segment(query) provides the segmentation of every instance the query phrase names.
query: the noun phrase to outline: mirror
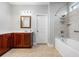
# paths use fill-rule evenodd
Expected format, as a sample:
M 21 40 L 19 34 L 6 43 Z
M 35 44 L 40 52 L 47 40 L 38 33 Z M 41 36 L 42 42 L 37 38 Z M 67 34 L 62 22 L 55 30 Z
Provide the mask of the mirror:
M 31 28 L 31 16 L 20 16 L 20 27 L 23 28 Z

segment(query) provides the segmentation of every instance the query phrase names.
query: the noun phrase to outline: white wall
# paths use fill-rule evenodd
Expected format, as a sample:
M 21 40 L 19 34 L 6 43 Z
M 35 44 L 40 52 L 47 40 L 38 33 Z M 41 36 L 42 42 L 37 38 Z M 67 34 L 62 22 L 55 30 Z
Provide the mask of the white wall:
M 0 2 L 0 32 L 6 32 L 10 31 L 10 22 L 11 18 L 10 20 L 11 15 L 10 10 L 11 8 L 9 7 L 11 7 L 8 3 L 4 2 Z
M 26 31 L 28 29 L 24 29 L 20 28 L 20 16 L 22 16 L 20 12 L 23 10 L 31 10 L 32 14 L 31 17 L 32 15 L 32 29 L 34 33 L 33 36 L 33 40 L 35 43 L 36 39 L 36 22 L 37 18 L 36 20 L 36 15 L 43 14 L 48 14 L 48 6 L 46 5 L 40 5 L 42 6 L 38 5 L 29 5 L 31 6 L 27 5 L 12 5 L 12 11 L 11 9 L 12 13 L 12 17 L 10 25 L 11 23 L 11 28 L 10 26 L 12 32 L 13 31 Z
M 66 3 L 63 2 L 51 2 L 49 3 L 49 9 L 48 10 L 49 10 L 49 25 L 50 27 L 49 27 L 50 29 L 49 29 L 49 38 L 50 40 L 49 41 L 51 45 L 53 45 L 54 46 L 55 43 L 55 38 L 57 38 L 60 37 L 61 34 L 60 34 L 60 32 L 62 29 L 66 29 L 66 28 L 63 28 L 65 26 L 60 23 L 60 17 L 63 10 L 65 10 L 66 11 L 68 9 L 66 8 L 67 6 L 66 6 Z M 59 15 L 55 16 L 56 13 L 60 8 L 64 8 L 64 9 L 62 10 L 62 9 L 57 13 Z M 68 35 L 67 34 L 65 36 Z M 64 8 L 65 7 L 65 8 Z M 63 27 L 62 26 L 63 26 Z

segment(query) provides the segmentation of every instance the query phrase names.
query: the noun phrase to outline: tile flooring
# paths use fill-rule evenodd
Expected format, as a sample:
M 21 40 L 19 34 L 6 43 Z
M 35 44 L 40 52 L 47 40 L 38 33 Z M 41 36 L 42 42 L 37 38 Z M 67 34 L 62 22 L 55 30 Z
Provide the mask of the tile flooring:
M 57 50 L 55 48 L 49 47 L 46 45 L 36 45 L 38 46 L 33 46 L 33 48 L 24 48 L 20 49 L 22 48 L 12 49 L 3 55 L 1 56 L 4 57 L 61 57 L 61 56 Z

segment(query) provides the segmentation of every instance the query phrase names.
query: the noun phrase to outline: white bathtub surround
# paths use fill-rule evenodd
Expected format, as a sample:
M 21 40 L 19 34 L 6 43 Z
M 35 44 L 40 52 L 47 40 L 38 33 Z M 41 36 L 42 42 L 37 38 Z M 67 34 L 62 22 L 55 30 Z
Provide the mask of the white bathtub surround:
M 79 29 L 79 19 L 78 21 L 79 17 L 79 8 L 77 8 L 74 10 L 73 11 L 73 7 L 71 12 L 69 12 L 69 19 L 68 24 L 69 22 L 70 26 L 68 26 L 68 34 L 69 32 L 68 36 L 69 34 L 69 39 L 63 39 L 67 41 L 63 41 L 59 39 L 61 38 L 56 39 L 55 42 L 56 49 L 60 52 L 62 56 L 67 57 L 79 57 L 79 45 L 78 47 L 79 43 L 79 31 L 78 33 Z M 67 16 L 66 19 L 67 21 Z M 66 30 L 65 32 L 67 32 Z M 76 7 L 76 6 L 75 5 L 75 7 Z M 63 26 L 63 28 L 64 28 L 64 27 Z M 65 28 L 66 28 L 66 27 L 65 26 Z
M 49 30 L 49 33 L 48 36 L 49 36 L 49 38 L 50 39 L 49 42 L 50 44 L 52 44 L 53 46 L 56 46 L 54 45 L 55 44 L 55 38 L 57 38 L 61 36 L 61 30 L 64 30 L 64 37 L 67 37 L 68 36 L 67 29 L 66 25 L 64 25 L 60 23 L 60 17 L 61 17 L 61 13 L 64 13 L 67 10 L 67 6 L 65 2 L 62 3 L 62 2 L 50 2 L 48 6 L 48 14 L 49 14 L 49 29 L 48 30 Z M 61 10 L 58 12 L 59 9 Z M 61 9 L 60 8 L 61 8 Z M 57 12 L 58 12 L 58 13 Z
M 79 46 L 78 48 L 79 42 L 76 41 L 71 39 L 67 39 L 66 43 L 65 41 L 63 42 L 62 40 L 58 39 L 56 39 L 55 44 L 55 46 L 56 48 L 63 57 L 79 57 Z
M 67 42 L 66 43 L 73 48 L 78 51 L 79 51 L 79 48 L 78 44 L 79 46 L 79 41 L 77 41 L 77 38 L 73 38 L 75 39 L 67 39 Z

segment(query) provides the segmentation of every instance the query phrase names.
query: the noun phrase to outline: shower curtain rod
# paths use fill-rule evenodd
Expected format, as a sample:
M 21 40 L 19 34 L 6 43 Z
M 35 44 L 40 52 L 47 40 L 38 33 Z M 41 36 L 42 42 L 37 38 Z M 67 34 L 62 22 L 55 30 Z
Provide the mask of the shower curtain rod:
M 62 8 L 66 8 L 67 7 L 63 7 L 67 5 L 69 6 L 68 2 L 67 4 L 66 4 L 58 9 L 55 14 L 56 17 L 59 11 L 60 13 L 60 11 Z M 69 8 L 68 7 L 68 9 L 69 9 Z
M 65 5 L 62 7 L 61 7 L 56 11 L 55 15 L 56 17 L 58 13 L 63 7 L 66 8 L 64 7 Z

